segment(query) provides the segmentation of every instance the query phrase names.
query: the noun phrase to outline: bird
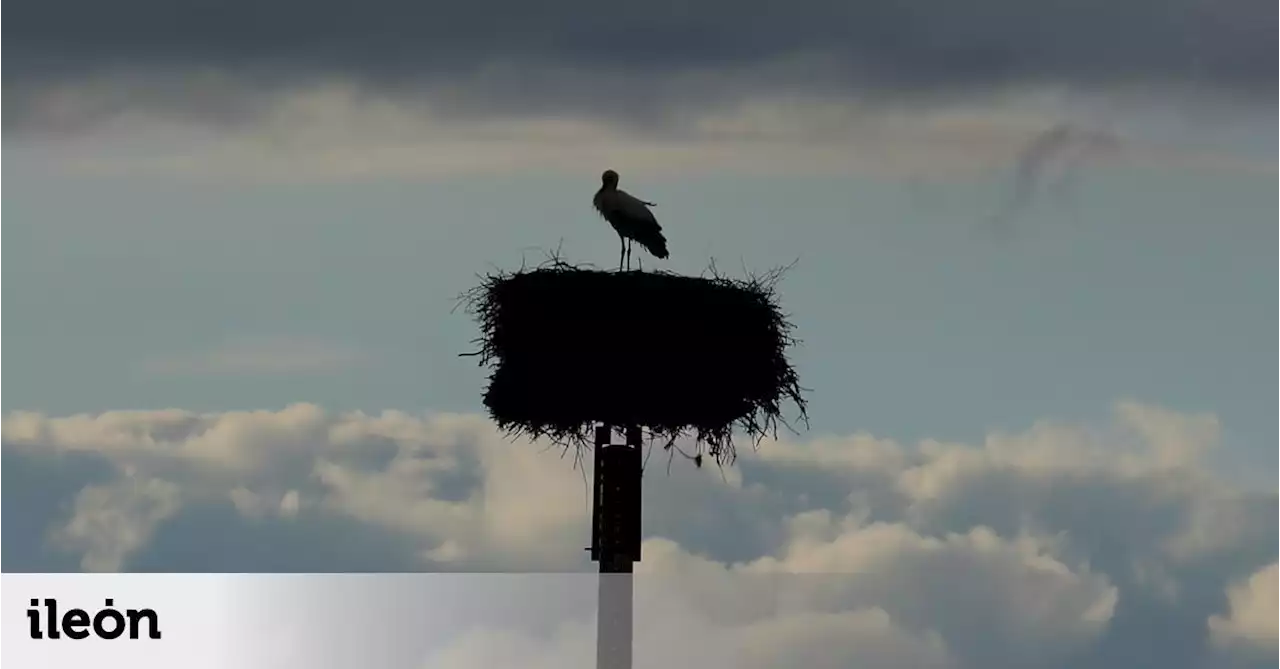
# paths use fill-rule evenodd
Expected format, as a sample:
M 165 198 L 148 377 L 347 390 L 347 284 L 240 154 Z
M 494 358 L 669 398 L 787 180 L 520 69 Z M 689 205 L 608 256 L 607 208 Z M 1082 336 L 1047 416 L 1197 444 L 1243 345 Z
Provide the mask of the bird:
M 662 228 L 649 208 L 657 204 L 641 200 L 618 188 L 619 174 L 610 168 L 601 174 L 602 185 L 593 198 L 594 207 L 619 235 L 621 247 L 620 251 L 619 270 L 625 265 L 630 270 L 631 242 L 637 242 L 657 258 L 664 259 L 669 257 L 666 238 L 662 233 Z

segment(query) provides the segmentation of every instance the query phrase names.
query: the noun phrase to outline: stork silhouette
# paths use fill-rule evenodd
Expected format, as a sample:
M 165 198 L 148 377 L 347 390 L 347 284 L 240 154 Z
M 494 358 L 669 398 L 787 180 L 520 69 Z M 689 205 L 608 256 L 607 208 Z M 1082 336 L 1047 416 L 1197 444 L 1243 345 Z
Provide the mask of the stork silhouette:
M 630 268 L 631 245 L 634 240 L 658 259 L 669 258 L 666 239 L 658 222 L 648 207 L 657 205 L 639 199 L 617 188 L 619 178 L 618 173 L 610 169 L 602 173 L 602 185 L 593 198 L 593 205 L 600 214 L 616 231 L 620 239 L 620 253 L 619 270 Z

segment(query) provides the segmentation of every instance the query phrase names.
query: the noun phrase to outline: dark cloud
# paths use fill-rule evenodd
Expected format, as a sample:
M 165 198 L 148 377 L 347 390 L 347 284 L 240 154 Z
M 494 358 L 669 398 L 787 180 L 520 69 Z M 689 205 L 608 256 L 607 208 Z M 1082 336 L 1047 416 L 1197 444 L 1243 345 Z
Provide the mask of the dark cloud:
M 181 110 L 221 117 L 253 112 L 235 92 L 281 89 L 335 76 L 396 93 L 426 93 L 464 107 L 538 113 L 569 110 L 638 116 L 658 114 L 677 102 L 698 103 L 751 92 L 796 89 L 820 93 L 959 94 L 1038 84 L 1089 88 L 1174 88 L 1194 85 L 1252 97 L 1274 93 L 1277 6 L 1268 0 L 976 0 L 799 0 L 786 4 L 758 2 L 690 2 L 604 3 L 586 1 L 423 3 L 405 1 L 201 0 L 16 0 L 4 29 L 8 127 L 45 113 L 35 94 L 49 85 L 105 74 L 169 85 L 163 100 L 195 98 Z M 145 86 L 99 106 L 154 103 Z M 202 72 L 222 72 L 238 83 L 230 89 L 192 76 Z

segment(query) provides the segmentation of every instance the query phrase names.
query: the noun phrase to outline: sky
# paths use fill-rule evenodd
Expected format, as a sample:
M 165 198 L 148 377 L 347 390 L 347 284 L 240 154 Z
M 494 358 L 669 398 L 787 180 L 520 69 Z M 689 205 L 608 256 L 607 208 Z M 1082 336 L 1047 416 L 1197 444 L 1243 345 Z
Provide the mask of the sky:
M 557 452 L 496 434 L 479 403 L 487 372 L 467 356 L 478 328 L 455 304 L 481 272 L 539 260 L 555 248 L 571 262 L 612 264 L 617 239 L 589 206 L 603 169 L 617 169 L 623 189 L 656 203 L 673 257 L 644 264 L 685 273 L 763 271 L 795 262 L 778 287 L 802 343 L 790 353 L 810 394 L 810 430 L 766 442 L 724 471 L 653 459 L 646 486 L 644 569 L 707 584 L 708 610 L 679 610 L 770 657 L 835 657 L 867 667 L 1171 666 L 1270 667 L 1277 661 L 1275 388 L 1273 378 L 1275 199 L 1275 5 L 1261 0 L 1022 1 L 802 0 L 781 8 L 750 3 L 474 3 L 17 0 L 5 31 L 3 308 L 11 365 L 2 372 L 5 571 L 586 571 L 587 504 L 581 472 Z M 726 578 L 762 573 L 839 575 L 826 597 L 804 588 L 787 615 L 735 618 Z M 501 666 L 500 645 L 479 632 L 419 666 Z M 509 657 L 556 659 L 578 647 L 574 633 L 523 639 Z

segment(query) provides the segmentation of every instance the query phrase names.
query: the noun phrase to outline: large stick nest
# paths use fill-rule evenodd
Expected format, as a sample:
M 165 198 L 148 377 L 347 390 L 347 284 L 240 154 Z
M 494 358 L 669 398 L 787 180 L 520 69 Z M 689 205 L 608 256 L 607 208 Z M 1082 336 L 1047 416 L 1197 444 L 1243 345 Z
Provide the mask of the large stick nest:
M 476 341 L 481 364 L 493 368 L 483 402 L 498 426 L 510 434 L 549 439 L 565 445 L 590 445 L 596 423 L 619 427 L 635 425 L 670 449 L 680 437 L 692 438 L 698 464 L 705 449 L 720 465 L 735 458 L 733 432 L 746 433 L 756 445 L 782 422 L 782 405 L 789 400 L 807 422 L 806 404 L 796 372 L 785 355 L 793 344 L 792 326 L 777 305 L 775 285 L 783 270 L 740 281 L 722 276 L 713 268 L 705 276 L 693 277 L 664 272 L 608 271 L 572 265 L 555 258 L 536 268 L 482 275 L 482 283 L 462 297 L 483 332 Z

